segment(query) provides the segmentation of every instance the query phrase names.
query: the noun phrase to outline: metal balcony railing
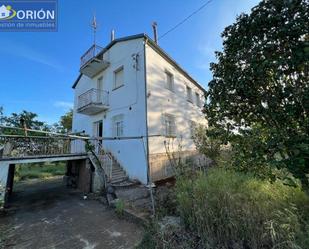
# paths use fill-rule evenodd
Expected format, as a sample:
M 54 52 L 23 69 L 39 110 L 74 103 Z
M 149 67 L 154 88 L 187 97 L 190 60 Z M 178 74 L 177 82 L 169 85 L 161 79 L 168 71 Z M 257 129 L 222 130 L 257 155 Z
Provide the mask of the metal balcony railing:
M 78 97 L 78 109 L 81 109 L 91 105 L 99 105 L 107 107 L 108 105 L 108 92 L 101 90 L 93 88 L 82 94 Z
M 93 58 L 97 56 L 103 49 L 103 48 L 99 46 L 94 44 L 95 45 L 93 45 L 84 53 L 85 54 L 81 56 L 81 68 L 89 61 Z

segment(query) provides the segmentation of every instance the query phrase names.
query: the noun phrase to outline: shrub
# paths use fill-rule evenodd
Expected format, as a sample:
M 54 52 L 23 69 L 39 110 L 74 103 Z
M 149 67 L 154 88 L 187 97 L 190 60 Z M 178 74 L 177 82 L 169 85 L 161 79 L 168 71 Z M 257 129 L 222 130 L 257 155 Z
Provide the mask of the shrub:
M 287 186 L 279 181 L 272 183 L 258 179 L 246 174 L 229 171 L 218 168 L 210 169 L 207 174 L 200 174 L 195 180 L 184 178 L 178 180 L 176 186 L 178 205 L 179 203 L 179 211 L 186 225 L 198 233 L 202 240 L 205 248 L 248 248 L 252 249 L 269 248 L 309 248 L 309 198 L 300 188 Z
M 115 211 L 118 216 L 121 217 L 124 215 L 124 211 L 125 205 L 124 201 L 120 199 L 118 199 L 115 203 Z

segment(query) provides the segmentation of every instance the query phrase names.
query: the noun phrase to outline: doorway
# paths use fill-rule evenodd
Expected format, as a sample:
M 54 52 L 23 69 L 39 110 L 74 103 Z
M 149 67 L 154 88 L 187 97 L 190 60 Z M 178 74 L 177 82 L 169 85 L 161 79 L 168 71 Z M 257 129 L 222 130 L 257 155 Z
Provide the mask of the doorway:
M 101 119 L 100 121 L 94 122 L 93 125 L 93 137 L 96 138 L 102 138 L 103 136 L 103 122 Z M 98 147 L 101 147 L 102 143 L 102 139 L 98 139 L 100 140 L 94 140 L 95 150 L 97 152 L 99 152 L 100 148 Z

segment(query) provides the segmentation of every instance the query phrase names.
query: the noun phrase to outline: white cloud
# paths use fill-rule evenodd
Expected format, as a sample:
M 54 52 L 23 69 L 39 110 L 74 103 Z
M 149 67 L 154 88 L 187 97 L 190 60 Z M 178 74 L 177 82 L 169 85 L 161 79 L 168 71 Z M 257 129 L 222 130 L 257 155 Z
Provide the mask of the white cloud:
M 24 44 L 17 43 L 9 41 L 2 40 L 1 42 L 0 51 L 14 56 L 21 57 L 22 57 L 28 60 L 41 64 L 51 67 L 59 71 L 64 71 L 64 69 L 62 65 L 57 61 L 53 58 L 47 55 L 45 52 L 43 53 L 32 48 L 24 45 Z
M 73 108 L 73 104 L 72 102 L 60 101 L 56 101 L 55 103 L 54 101 L 54 106 L 58 108 L 62 108 L 63 110 L 67 111 L 72 108 Z

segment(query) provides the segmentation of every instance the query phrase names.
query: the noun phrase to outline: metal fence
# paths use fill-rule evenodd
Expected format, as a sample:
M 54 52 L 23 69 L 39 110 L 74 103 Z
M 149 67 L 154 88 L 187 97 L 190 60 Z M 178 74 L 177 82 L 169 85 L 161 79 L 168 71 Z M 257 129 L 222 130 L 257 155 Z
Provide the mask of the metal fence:
M 8 135 L 0 135 L 0 145 L 2 148 L 2 157 L 25 157 L 25 156 L 60 155 L 76 153 L 85 153 L 85 140 L 81 139 L 64 137 L 48 136 L 30 136 Z
M 103 49 L 103 48 L 97 45 L 92 45 L 81 57 L 81 64 L 80 66 L 82 67 L 90 60 L 99 54 Z

